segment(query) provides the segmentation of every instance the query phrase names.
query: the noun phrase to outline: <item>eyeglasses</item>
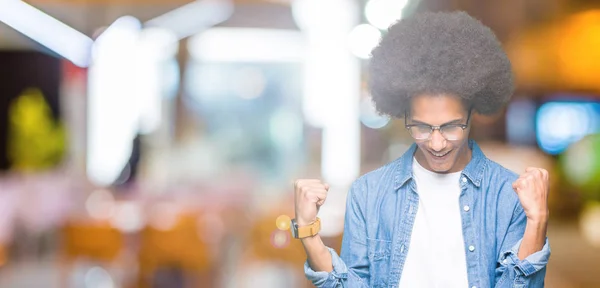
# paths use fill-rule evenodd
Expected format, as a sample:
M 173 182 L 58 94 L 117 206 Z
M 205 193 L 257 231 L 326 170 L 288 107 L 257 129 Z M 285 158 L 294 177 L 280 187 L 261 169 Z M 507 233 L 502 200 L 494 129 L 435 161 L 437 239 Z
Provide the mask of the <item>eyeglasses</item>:
M 438 130 L 445 139 L 451 141 L 459 140 L 463 135 L 464 131 L 468 126 L 471 113 L 470 109 L 467 118 L 466 124 L 446 124 L 439 126 L 434 126 L 426 124 L 409 124 L 405 125 L 411 136 L 416 140 L 429 140 L 434 130 Z M 407 116 L 405 113 L 405 123 L 407 123 Z

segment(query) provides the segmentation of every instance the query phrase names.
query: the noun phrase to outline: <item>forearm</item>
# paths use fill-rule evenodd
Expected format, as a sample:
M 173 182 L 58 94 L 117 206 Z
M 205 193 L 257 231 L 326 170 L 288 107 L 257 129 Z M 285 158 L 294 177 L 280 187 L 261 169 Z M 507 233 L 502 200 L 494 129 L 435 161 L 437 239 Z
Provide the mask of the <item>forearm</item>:
M 518 257 L 521 261 L 533 253 L 540 251 L 543 247 L 546 241 L 547 225 L 547 220 L 535 221 L 527 220 L 526 228 L 523 237 L 518 253 Z
M 331 254 L 327 248 L 318 234 L 312 237 L 304 238 L 301 240 L 307 255 L 308 259 L 308 263 L 311 269 L 315 271 L 323 271 L 328 273 L 333 271 L 333 267 Z

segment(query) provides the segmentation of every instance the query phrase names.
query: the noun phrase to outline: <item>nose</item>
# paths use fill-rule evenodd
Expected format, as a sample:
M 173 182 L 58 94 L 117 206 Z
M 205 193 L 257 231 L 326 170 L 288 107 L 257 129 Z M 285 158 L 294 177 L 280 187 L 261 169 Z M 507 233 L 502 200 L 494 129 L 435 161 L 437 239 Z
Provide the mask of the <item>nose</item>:
M 442 151 L 446 146 L 446 140 L 438 129 L 437 129 L 432 132 L 429 143 L 429 148 L 437 152 Z

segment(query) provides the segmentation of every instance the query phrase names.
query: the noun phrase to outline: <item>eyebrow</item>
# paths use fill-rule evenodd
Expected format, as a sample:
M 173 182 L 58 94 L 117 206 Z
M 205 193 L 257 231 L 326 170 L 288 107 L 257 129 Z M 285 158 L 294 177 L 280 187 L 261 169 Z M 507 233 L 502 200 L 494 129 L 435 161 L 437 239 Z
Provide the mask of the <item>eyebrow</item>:
M 442 124 L 438 126 L 441 126 L 453 124 L 461 124 L 460 122 L 464 121 L 462 120 L 464 119 L 456 119 Z M 436 125 L 431 125 L 427 123 L 423 122 L 422 122 L 418 120 L 411 119 L 411 123 L 412 122 L 416 124 L 423 125 L 434 126 Z

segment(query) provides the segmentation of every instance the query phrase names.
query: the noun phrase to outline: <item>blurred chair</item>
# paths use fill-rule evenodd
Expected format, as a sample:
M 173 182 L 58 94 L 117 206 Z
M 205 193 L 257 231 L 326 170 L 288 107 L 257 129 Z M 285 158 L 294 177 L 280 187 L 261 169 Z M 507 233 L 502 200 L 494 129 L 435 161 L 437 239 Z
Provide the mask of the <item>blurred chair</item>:
M 168 286 L 174 288 L 178 279 L 184 277 L 185 282 L 178 285 L 186 285 L 183 287 L 213 287 L 217 274 L 210 271 L 214 268 L 210 254 L 210 246 L 200 239 L 199 230 L 201 225 L 198 213 L 184 213 L 177 216 L 175 223 L 167 229 L 159 229 L 150 225 L 145 226 L 140 235 L 140 247 L 138 259 L 139 263 L 138 287 L 164 287 L 159 285 L 160 279 L 156 279 L 156 275 L 166 275 L 161 272 L 169 272 L 166 276 L 177 278 L 170 281 Z
M 79 260 L 85 260 L 109 268 L 119 264 L 119 257 L 124 250 L 125 242 L 125 237 L 119 230 L 111 226 L 110 222 L 104 221 L 89 220 L 91 221 L 80 222 L 70 221 L 65 224 L 61 230 L 62 236 L 61 263 L 61 287 L 69 287 L 69 278 L 74 263 Z
M 64 255 L 67 260 L 74 260 L 77 258 L 88 258 L 104 262 L 109 262 L 114 261 L 118 257 L 124 246 L 124 237 L 120 231 L 106 222 L 97 222 L 77 223 L 69 222 L 63 228 L 63 233 Z

